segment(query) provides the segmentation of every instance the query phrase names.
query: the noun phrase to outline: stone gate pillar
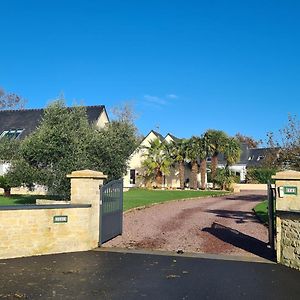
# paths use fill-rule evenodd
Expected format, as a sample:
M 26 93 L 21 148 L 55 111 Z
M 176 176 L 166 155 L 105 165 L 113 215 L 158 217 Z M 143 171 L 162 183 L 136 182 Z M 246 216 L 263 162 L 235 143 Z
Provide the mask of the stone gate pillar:
M 277 243 L 276 247 L 277 257 L 277 261 L 287 266 L 295 268 L 300 270 L 300 172 L 292 171 L 277 172 L 272 178 L 275 179 L 276 195 L 276 217 Z
M 99 237 L 100 211 L 100 192 L 99 187 L 103 185 L 103 181 L 108 177 L 101 172 L 89 170 L 78 170 L 80 171 L 75 171 L 66 176 L 71 179 L 71 204 L 91 204 L 90 225 L 91 245 L 92 249 L 98 247 Z

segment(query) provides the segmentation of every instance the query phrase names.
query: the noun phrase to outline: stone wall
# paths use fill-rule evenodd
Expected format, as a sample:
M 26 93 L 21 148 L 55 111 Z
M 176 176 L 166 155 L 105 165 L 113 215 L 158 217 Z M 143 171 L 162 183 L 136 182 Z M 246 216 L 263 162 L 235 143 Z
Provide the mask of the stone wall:
M 295 268 L 300 270 L 300 214 L 290 213 L 277 212 L 277 260 L 283 264 L 287 266 Z
M 0 259 L 47 254 L 70 252 L 91 250 L 92 249 L 98 247 L 100 227 L 100 197 L 99 186 L 103 184 L 103 180 L 107 177 L 103 173 L 88 170 L 74 171 L 68 176 L 71 180 L 71 201 L 67 204 L 53 204 L 50 200 L 48 205 L 30 205 L 0 206 Z
M 276 229 L 277 233 L 276 238 L 276 244 L 277 262 L 278 262 L 290 267 L 295 268 L 300 270 L 300 193 L 300 172 L 290 170 L 276 173 L 272 178 L 275 179 L 276 195 Z
M 258 190 L 263 191 L 267 191 L 267 184 L 241 184 L 235 183 L 232 185 L 233 187 L 234 192 L 240 192 L 242 190 L 251 190 L 253 191 Z
M 8 258 L 46 254 L 89 250 L 96 247 L 98 242 L 91 239 L 90 230 L 90 225 L 91 205 L 72 206 L 66 205 L 62 208 L 57 208 L 57 206 L 31 206 L 8 207 L 0 207 L 0 258 Z M 66 223 L 54 223 L 54 216 L 67 216 L 68 219 Z

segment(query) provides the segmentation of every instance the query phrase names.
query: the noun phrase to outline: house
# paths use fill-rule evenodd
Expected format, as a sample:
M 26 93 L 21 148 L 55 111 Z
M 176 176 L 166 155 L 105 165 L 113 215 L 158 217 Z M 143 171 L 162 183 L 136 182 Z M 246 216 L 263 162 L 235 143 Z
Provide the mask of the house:
M 44 109 L 25 109 L 21 110 L 6 110 L 0 111 L 0 140 L 4 137 L 8 137 L 14 139 L 23 139 L 27 136 L 34 132 L 41 121 L 43 117 L 44 113 Z M 98 105 L 94 106 L 86 106 L 87 116 L 90 124 L 95 124 L 98 128 L 102 128 L 109 122 L 109 118 L 104 105 Z M 7 163 L 0 162 L 0 175 L 4 175 L 10 165 Z
M 273 149 L 269 148 L 250 148 L 246 143 L 242 143 L 241 146 L 241 153 L 240 160 L 235 164 L 229 167 L 229 168 L 232 172 L 235 175 L 240 176 L 240 182 L 245 182 L 246 180 L 247 168 L 252 167 L 261 167 L 263 164 L 264 160 L 266 157 Z M 218 168 L 225 168 L 226 164 L 226 162 L 224 158 L 224 155 L 220 153 L 218 156 Z M 277 151 L 280 149 L 276 147 Z
M 153 130 L 152 129 L 142 141 L 140 145 L 133 153 L 130 157 L 127 172 L 124 178 L 124 188 L 141 187 L 145 187 L 145 182 L 142 176 L 144 171 L 142 165 L 146 153 L 151 141 L 158 138 L 160 141 L 164 141 L 168 143 L 180 140 L 180 139 L 169 133 L 165 136 L 163 136 L 159 133 Z M 232 173 L 233 174 L 240 177 L 240 182 L 245 182 L 246 178 L 247 168 L 252 167 L 261 167 L 266 155 L 273 149 L 267 148 L 251 148 L 245 143 L 241 143 L 241 153 L 240 160 L 235 164 L 229 167 Z M 176 166 L 173 166 L 170 171 L 170 175 L 164 176 L 163 183 L 164 188 L 180 188 L 179 172 Z M 218 168 L 225 168 L 226 162 L 224 156 L 221 152 L 218 156 Z M 191 175 L 191 169 L 187 161 L 185 165 L 185 182 L 188 183 Z M 199 173 L 197 177 L 199 187 L 201 182 L 201 177 Z M 212 158 L 207 158 L 208 168 Z M 209 173 L 211 169 L 207 168 L 207 173 Z M 206 185 L 207 183 L 207 176 L 206 178 Z
M 163 136 L 159 133 L 153 130 L 151 130 L 148 134 L 142 141 L 139 146 L 132 154 L 129 159 L 128 167 L 126 175 L 124 177 L 124 188 L 141 187 L 145 187 L 145 182 L 142 176 L 143 172 L 142 162 L 145 158 L 145 154 L 147 153 L 147 148 L 153 140 L 158 139 L 162 142 L 164 141 L 168 143 L 179 140 L 180 139 L 169 133 L 165 136 Z M 170 175 L 164 176 L 163 181 L 163 187 L 172 188 L 180 188 L 179 173 L 177 168 L 171 166 Z M 190 169 L 186 164 L 185 175 L 185 180 L 188 181 L 190 174 Z

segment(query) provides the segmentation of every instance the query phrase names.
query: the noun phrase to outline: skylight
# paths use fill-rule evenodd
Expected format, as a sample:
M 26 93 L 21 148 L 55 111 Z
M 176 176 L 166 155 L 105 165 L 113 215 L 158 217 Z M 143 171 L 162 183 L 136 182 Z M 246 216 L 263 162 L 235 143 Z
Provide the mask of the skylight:
M 264 159 L 264 156 L 263 155 L 259 155 L 257 159 L 257 161 Z
M 0 138 L 1 139 L 5 137 L 5 138 L 12 139 L 16 139 L 20 136 L 24 129 L 12 129 L 10 130 L 6 130 L 1 133 Z

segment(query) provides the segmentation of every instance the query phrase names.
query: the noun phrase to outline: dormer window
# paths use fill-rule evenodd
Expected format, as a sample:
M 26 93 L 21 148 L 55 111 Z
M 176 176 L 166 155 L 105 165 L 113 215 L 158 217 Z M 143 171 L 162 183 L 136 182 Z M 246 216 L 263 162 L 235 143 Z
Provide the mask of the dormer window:
M 257 161 L 261 160 L 265 158 L 265 156 L 259 155 L 257 159 Z
M 5 138 L 10 139 L 16 139 L 20 136 L 24 129 L 12 129 L 10 130 L 6 130 L 1 133 L 0 138 L 1 139 L 5 137 Z
M 253 160 L 254 156 L 249 156 L 248 159 L 249 161 Z

